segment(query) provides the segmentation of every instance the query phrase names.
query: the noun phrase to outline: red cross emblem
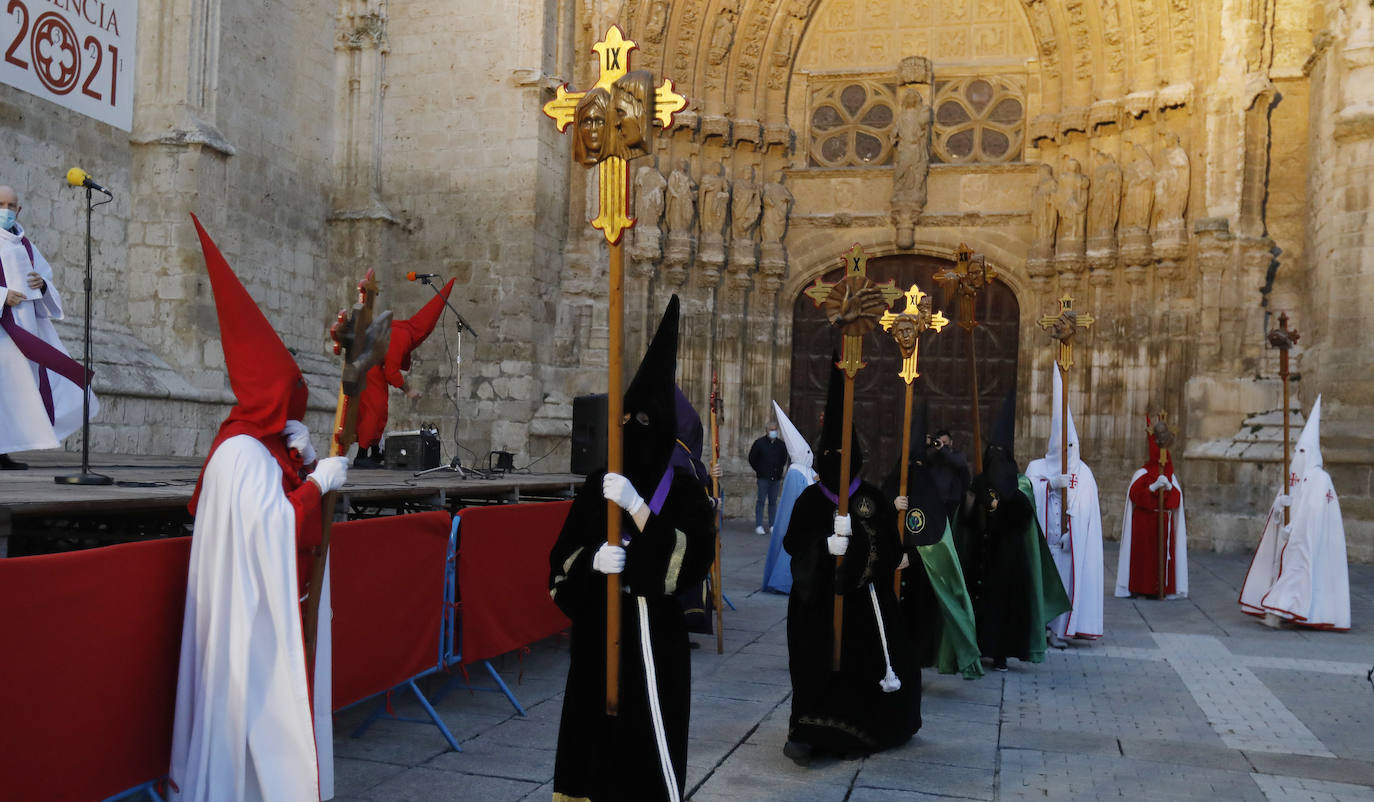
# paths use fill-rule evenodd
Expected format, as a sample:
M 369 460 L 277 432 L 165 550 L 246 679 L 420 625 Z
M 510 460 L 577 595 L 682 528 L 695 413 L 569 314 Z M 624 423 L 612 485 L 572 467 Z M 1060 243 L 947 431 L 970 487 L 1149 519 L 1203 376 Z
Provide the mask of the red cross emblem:
M 1327 503 L 1330 503 L 1335 500 L 1335 497 L 1333 491 L 1329 489 L 1326 494 Z
M 1299 481 L 1299 476 L 1294 472 L 1290 474 L 1290 487 L 1295 486 Z
M 1076 473 L 1071 474 L 1069 488 L 1076 488 L 1077 484 L 1077 478 Z

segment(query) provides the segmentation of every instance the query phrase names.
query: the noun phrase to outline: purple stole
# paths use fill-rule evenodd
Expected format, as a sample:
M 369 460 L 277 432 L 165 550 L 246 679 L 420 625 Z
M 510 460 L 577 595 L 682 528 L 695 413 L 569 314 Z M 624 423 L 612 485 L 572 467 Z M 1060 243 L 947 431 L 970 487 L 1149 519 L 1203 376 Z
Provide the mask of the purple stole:
M 55 423 L 55 409 L 48 372 L 53 371 L 80 387 L 87 387 L 93 372 L 86 372 L 79 363 L 19 325 L 10 306 L 6 303 L 0 313 L 0 326 L 11 339 L 25 358 L 39 366 L 39 390 L 50 424 Z M 25 236 L 21 240 L 32 264 L 33 260 L 33 248 Z M 8 289 L 3 270 L 0 270 L 0 289 Z

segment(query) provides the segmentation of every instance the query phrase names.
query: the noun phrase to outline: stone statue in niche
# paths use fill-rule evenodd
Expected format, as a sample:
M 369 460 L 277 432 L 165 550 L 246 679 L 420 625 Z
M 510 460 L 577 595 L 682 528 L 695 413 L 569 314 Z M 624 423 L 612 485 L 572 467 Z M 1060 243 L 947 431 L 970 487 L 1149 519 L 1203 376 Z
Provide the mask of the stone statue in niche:
M 738 179 L 734 182 L 731 200 L 731 222 L 732 240 L 749 240 L 759 222 L 761 211 L 761 188 L 757 181 L 756 167 L 751 166 L 747 177 Z
M 755 265 L 754 235 L 758 227 L 761 213 L 761 188 L 757 181 L 756 167 L 751 166 L 747 177 L 738 178 L 733 184 L 731 198 L 731 222 L 730 272 L 737 277 L 747 277 Z M 741 278 L 736 283 L 743 283 Z
M 1162 145 L 1160 165 L 1154 176 L 1154 207 L 1151 222 L 1151 230 L 1157 243 L 1162 240 L 1182 240 L 1184 236 L 1184 216 L 1187 208 L 1191 174 L 1189 159 L 1176 132 L 1166 131 L 1161 134 Z
M 1108 154 L 1100 150 L 1095 152 L 1094 159 L 1097 165 L 1094 169 L 1091 183 L 1088 208 L 1087 243 L 1087 253 L 1090 258 L 1110 258 L 1116 251 L 1116 227 L 1120 210 L 1123 173 L 1117 162 Z
M 761 239 L 765 244 L 772 243 L 780 244 L 785 234 L 791 208 L 795 199 L 784 183 L 785 175 L 780 173 L 775 182 L 766 183 L 763 190 L 763 206 L 761 224 Z
M 697 187 L 691 176 L 689 162 L 683 159 L 668 177 L 666 186 L 665 213 L 668 235 L 664 255 L 665 275 L 672 284 L 681 284 L 685 277 L 685 266 L 690 260 L 695 230 Z
M 894 160 L 893 191 L 891 202 L 891 214 L 896 230 L 896 241 L 899 248 L 908 249 L 914 247 L 914 226 L 927 201 L 927 181 L 930 160 L 929 135 L 931 111 L 916 86 L 907 86 L 900 90 L 900 109 L 896 123 L 896 151 Z
M 637 222 L 632 231 L 634 237 L 630 257 L 641 262 L 653 262 L 658 260 L 661 250 L 661 233 L 660 224 L 665 208 L 667 181 L 656 167 L 645 164 L 636 171 L 634 183 L 634 211 Z
M 714 286 L 719 276 L 719 270 L 725 261 L 724 240 L 723 233 L 730 205 L 730 186 L 722 164 L 716 163 L 705 171 L 700 181 L 698 209 L 701 234 L 699 242 L 698 259 L 703 268 L 703 280 L 706 286 Z
M 1050 257 L 1054 249 L 1058 220 L 1058 210 L 1057 206 L 1058 184 L 1051 165 L 1042 162 L 1038 169 L 1038 179 L 1032 194 L 1030 209 L 1030 218 L 1033 238 L 1028 254 L 1028 262 L 1034 260 L 1045 261 Z
M 1126 232 L 1134 230 L 1146 231 L 1150 223 L 1155 193 L 1154 180 L 1154 167 L 1149 152 L 1137 143 L 1131 147 L 1131 158 L 1124 171 L 1124 194 L 1120 213 L 1119 226 L 1124 244 Z
M 1057 198 L 1058 224 L 1055 243 L 1056 260 L 1066 257 L 1079 259 L 1084 253 L 1087 209 L 1090 179 L 1083 173 L 1080 163 L 1072 157 L 1066 156 L 1058 179 L 1059 189 Z
M 657 43 L 662 41 L 668 16 L 668 0 L 654 0 L 651 6 L 648 21 L 646 25 L 646 37 L 649 41 Z
M 728 4 L 720 8 L 712 33 L 708 50 L 708 62 L 715 67 L 722 64 L 728 54 L 734 38 L 737 11 L 732 5 Z

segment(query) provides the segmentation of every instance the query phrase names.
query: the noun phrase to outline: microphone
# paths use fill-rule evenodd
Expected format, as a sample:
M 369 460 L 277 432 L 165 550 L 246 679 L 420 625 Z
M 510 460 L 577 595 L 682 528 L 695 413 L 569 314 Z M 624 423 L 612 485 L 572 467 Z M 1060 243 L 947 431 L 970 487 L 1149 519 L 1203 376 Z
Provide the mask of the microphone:
M 69 185 L 76 187 L 87 187 L 93 189 L 109 196 L 113 196 L 110 192 L 91 179 L 88 173 L 78 167 L 73 167 L 66 173 L 66 178 Z
M 431 279 L 439 277 L 439 274 L 427 273 L 418 273 L 414 271 L 411 271 L 406 274 L 406 279 L 413 282 L 419 280 Z

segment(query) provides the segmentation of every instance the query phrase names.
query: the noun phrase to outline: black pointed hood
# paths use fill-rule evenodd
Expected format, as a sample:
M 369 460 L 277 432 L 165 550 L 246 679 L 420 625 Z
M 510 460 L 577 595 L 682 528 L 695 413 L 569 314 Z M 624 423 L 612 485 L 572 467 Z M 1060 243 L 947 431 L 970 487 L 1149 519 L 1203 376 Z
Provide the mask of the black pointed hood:
M 623 456 L 623 471 L 643 498 L 650 498 L 668 466 L 677 437 L 675 372 L 677 355 L 679 312 L 679 299 L 674 294 L 638 368 L 624 395 Z
M 1014 452 L 1016 394 L 1014 386 L 1005 399 L 996 422 L 991 436 L 984 451 L 983 469 L 986 483 L 1000 495 L 1005 496 L 1016 491 L 1019 468 L 1016 464 Z
M 841 492 L 838 487 L 841 463 L 841 453 L 843 430 L 844 373 L 838 367 L 839 356 L 832 353 L 832 368 L 829 381 L 827 400 L 824 415 L 824 421 L 816 467 L 822 484 L 837 495 Z M 852 427 L 849 477 L 851 482 L 860 475 L 863 463 L 863 455 L 857 431 Z

